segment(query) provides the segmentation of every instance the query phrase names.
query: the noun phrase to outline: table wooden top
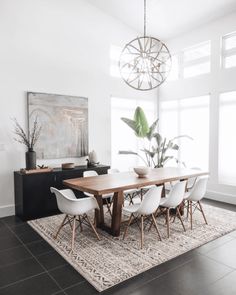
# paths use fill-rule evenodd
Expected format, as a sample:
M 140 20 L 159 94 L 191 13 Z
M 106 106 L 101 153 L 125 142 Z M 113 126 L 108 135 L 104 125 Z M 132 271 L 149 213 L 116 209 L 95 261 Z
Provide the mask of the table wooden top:
M 187 179 L 193 177 L 201 176 L 210 174 L 208 173 L 210 172 L 191 169 L 170 167 L 151 169 L 147 177 L 143 178 L 139 178 L 134 172 L 123 172 L 112 174 L 105 174 L 96 176 L 88 177 L 84 177 L 64 180 L 63 183 L 67 186 L 74 189 L 90 193 L 96 195 L 101 195 L 106 193 L 110 193 L 127 190 L 128 189 L 139 188 L 151 185 L 158 184 L 164 184 L 162 183 L 183 179 Z

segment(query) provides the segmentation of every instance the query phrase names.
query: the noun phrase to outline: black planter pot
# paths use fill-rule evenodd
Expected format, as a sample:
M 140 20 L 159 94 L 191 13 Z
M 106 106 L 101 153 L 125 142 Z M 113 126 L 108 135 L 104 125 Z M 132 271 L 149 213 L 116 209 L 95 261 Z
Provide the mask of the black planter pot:
M 36 169 L 36 152 L 30 149 L 25 153 L 26 166 L 26 170 Z

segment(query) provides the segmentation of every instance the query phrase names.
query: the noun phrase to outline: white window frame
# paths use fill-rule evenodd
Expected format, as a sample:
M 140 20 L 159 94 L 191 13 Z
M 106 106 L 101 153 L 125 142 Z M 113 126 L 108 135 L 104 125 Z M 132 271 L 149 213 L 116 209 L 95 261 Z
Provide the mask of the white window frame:
M 211 72 L 211 40 L 207 40 L 207 41 L 202 42 L 194 45 L 190 47 L 185 48 L 181 51 L 180 58 L 180 69 L 181 77 L 184 79 L 195 78 L 195 77 L 203 75 L 208 74 Z M 204 45 L 206 44 L 209 44 L 210 46 L 210 50 L 209 55 L 192 60 L 185 62 L 184 59 L 184 52 Z M 184 77 L 184 71 L 185 67 L 187 67 L 202 64 L 202 63 L 210 62 L 210 71 L 206 73 L 196 75 L 189 77 Z
M 232 32 L 223 36 L 222 35 L 221 44 L 221 68 L 227 69 L 236 67 L 236 66 L 234 66 L 227 68 L 225 66 L 225 62 L 226 58 L 232 56 L 236 56 L 236 47 L 234 48 L 229 49 L 225 49 L 225 40 L 229 39 L 233 36 L 236 36 L 236 31 L 235 31 L 233 32 Z

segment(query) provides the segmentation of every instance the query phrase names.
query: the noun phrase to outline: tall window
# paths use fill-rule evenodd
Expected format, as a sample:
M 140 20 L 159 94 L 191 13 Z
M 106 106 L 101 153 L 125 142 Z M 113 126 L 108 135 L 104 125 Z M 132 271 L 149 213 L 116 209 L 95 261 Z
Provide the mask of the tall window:
M 222 65 L 224 68 L 228 68 L 235 67 L 236 65 L 236 32 L 223 36 L 222 41 Z
M 192 140 L 184 137 L 177 140 L 180 145 L 180 149 L 178 157 L 180 162 L 184 162 L 187 167 L 198 167 L 204 169 L 208 169 L 209 137 L 209 95 L 205 96 L 197 97 L 167 101 L 162 101 L 160 104 L 160 133 L 169 139 L 173 138 L 180 135 L 187 135 L 194 139 Z M 170 166 L 174 165 L 174 162 L 169 162 Z
M 211 45 L 210 40 L 206 42 L 202 43 L 186 49 L 183 52 L 183 76 L 184 78 L 188 78 L 203 74 L 209 73 L 210 71 L 210 63 Z
M 127 171 L 133 167 L 139 165 L 144 165 L 138 157 L 134 155 L 119 155 L 119 151 L 124 150 L 128 150 L 136 152 L 141 148 L 141 142 L 136 137 L 132 129 L 127 126 L 121 119 L 121 117 L 133 118 L 136 107 L 139 106 L 144 110 L 150 125 L 156 118 L 156 102 L 153 100 L 130 99 L 122 98 L 112 97 L 111 102 L 111 132 L 112 164 L 112 168 L 117 168 L 122 171 Z
M 236 135 L 235 131 L 236 121 L 236 91 L 232 92 L 223 93 L 220 95 L 219 108 L 219 172 L 218 174 L 220 183 L 227 184 L 236 185 L 236 155 L 235 157 L 236 150 Z

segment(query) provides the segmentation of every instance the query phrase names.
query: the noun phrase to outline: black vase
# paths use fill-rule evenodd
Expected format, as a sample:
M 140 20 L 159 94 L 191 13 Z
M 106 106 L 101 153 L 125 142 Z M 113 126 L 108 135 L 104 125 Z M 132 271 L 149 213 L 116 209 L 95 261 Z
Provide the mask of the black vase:
M 33 151 L 33 149 L 29 149 L 25 154 L 26 166 L 26 170 L 36 169 L 36 153 L 37 152 Z

